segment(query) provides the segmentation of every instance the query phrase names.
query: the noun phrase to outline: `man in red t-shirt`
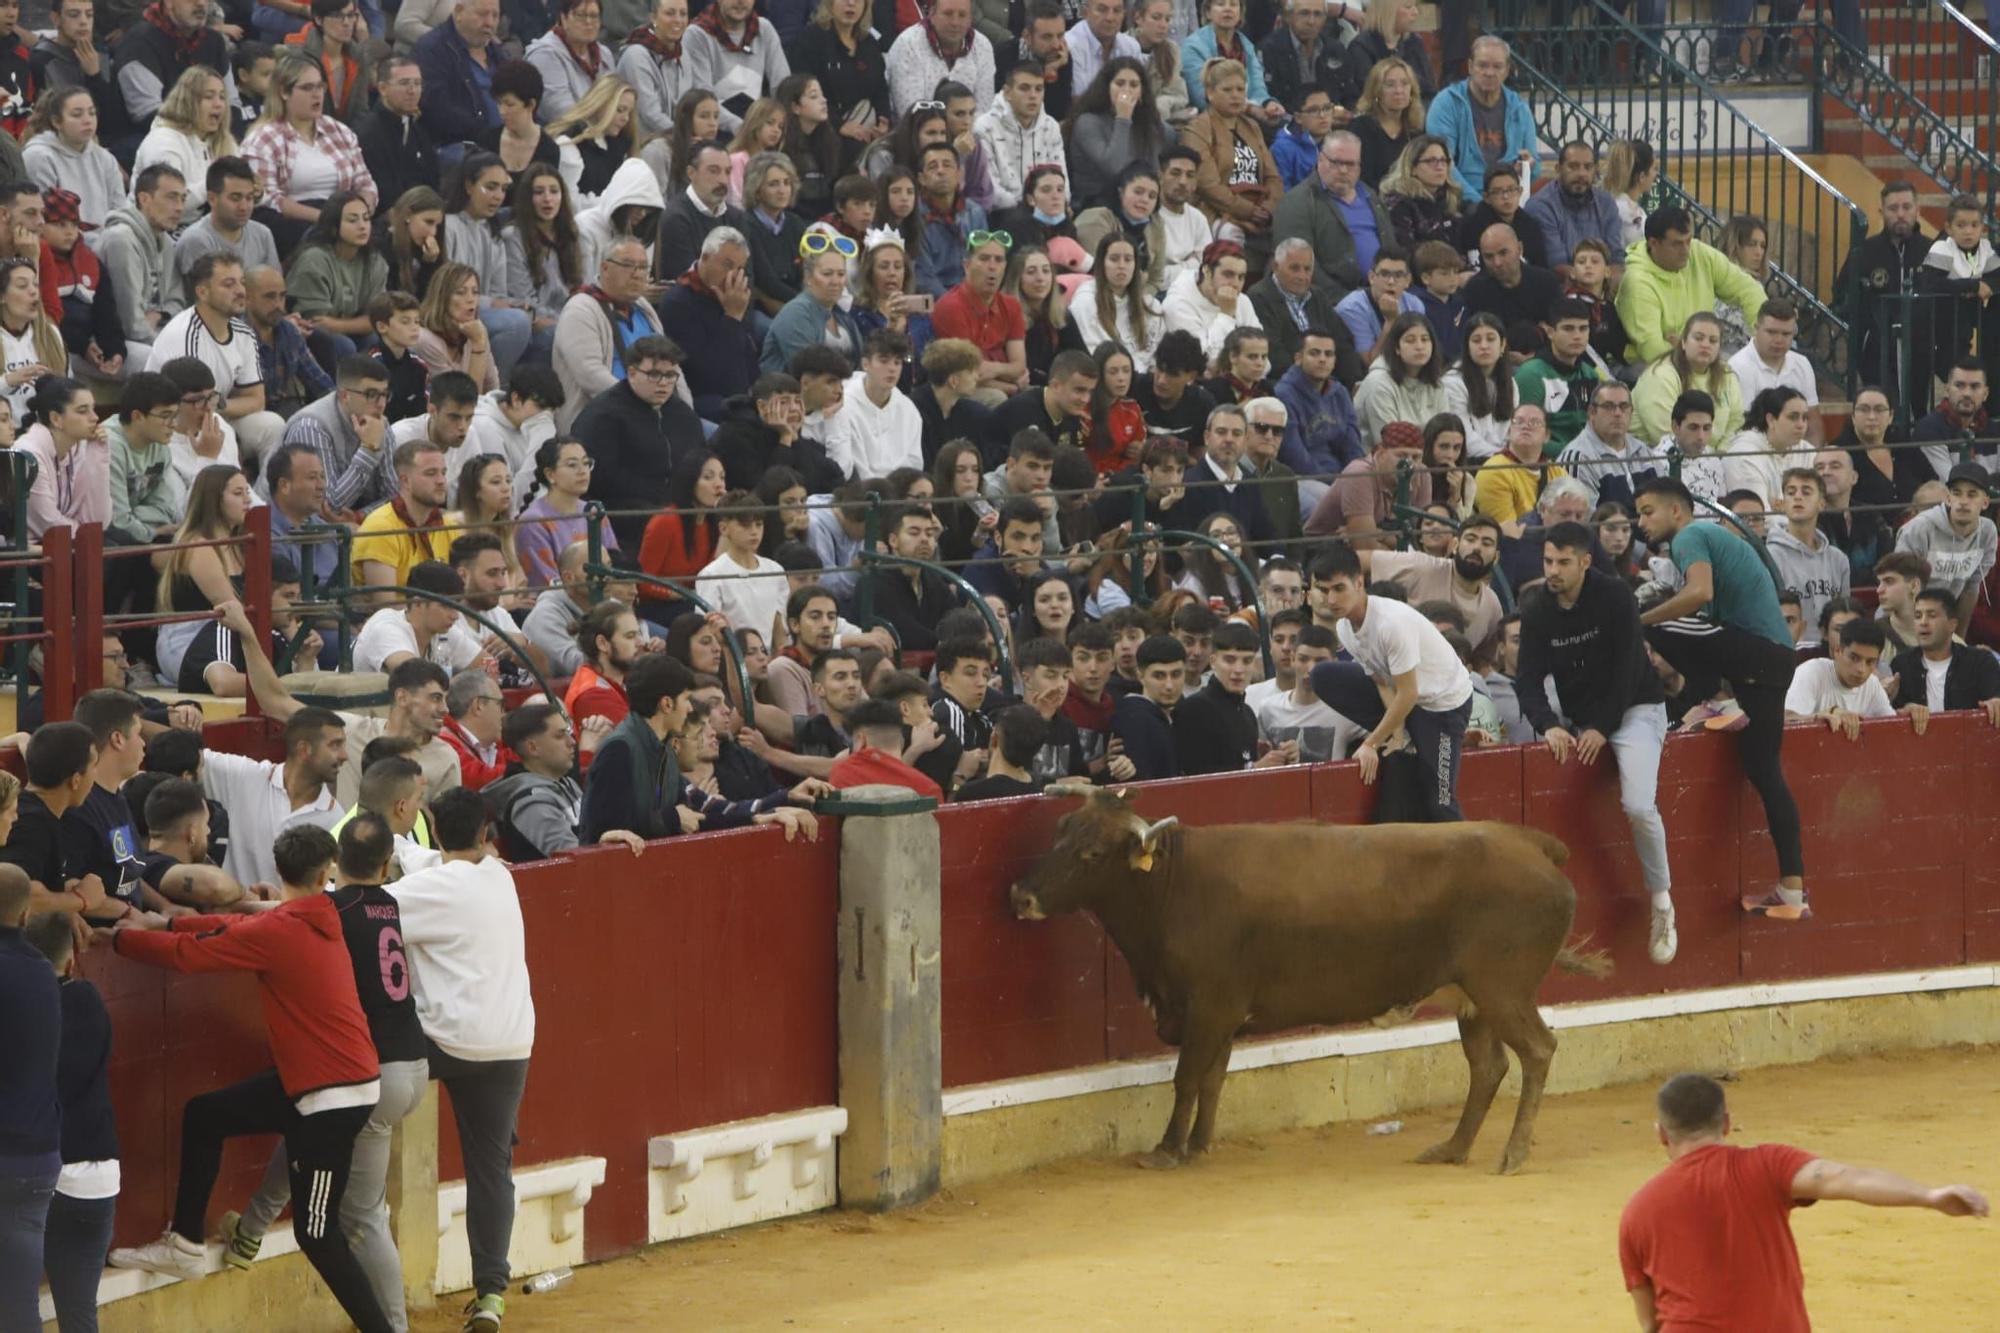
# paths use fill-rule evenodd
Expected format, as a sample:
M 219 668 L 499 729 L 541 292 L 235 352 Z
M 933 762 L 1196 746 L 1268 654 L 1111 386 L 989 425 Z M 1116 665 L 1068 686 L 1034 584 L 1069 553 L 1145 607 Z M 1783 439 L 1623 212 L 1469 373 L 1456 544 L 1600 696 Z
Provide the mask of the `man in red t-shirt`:
M 1680 1074 L 1667 1081 L 1656 1096 L 1657 1132 L 1670 1164 L 1634 1195 L 1624 1210 L 1619 1229 L 1620 1261 L 1641 1329 L 1649 1333 L 1702 1330 L 1742 1330 L 1746 1333 L 1804 1333 L 1811 1328 L 1803 1297 L 1803 1277 L 1788 1218 L 1792 1208 L 1823 1200 L 1847 1200 L 1881 1207 L 1920 1206 L 1952 1216 L 1987 1216 L 1988 1201 L 1965 1184 L 1928 1188 L 1883 1170 L 1839 1164 L 1777 1143 L 1737 1149 L 1723 1143 L 1731 1127 L 1722 1086 L 1700 1074 Z
M 967 250 L 964 280 L 937 299 L 932 314 L 933 333 L 938 338 L 961 338 L 980 347 L 979 388 L 972 396 L 992 407 L 1026 386 L 1028 373 L 1025 343 L 1025 318 L 1018 300 L 1000 291 L 1008 260 L 1008 244 L 998 238 L 1005 233 L 974 232 Z
M 855 748 L 834 764 L 827 780 L 838 790 L 873 784 L 906 787 L 920 795 L 943 801 L 943 792 L 936 782 L 900 758 L 904 747 L 904 728 L 899 708 L 886 700 L 864 700 L 846 717 Z
M 586 663 L 576 671 L 565 695 L 564 705 L 579 729 L 601 735 L 624 720 L 629 710 L 623 679 L 646 649 L 637 616 L 625 603 L 607 598 L 585 615 L 577 630 L 577 641 Z M 587 771 L 596 747 L 580 751 L 580 764 Z

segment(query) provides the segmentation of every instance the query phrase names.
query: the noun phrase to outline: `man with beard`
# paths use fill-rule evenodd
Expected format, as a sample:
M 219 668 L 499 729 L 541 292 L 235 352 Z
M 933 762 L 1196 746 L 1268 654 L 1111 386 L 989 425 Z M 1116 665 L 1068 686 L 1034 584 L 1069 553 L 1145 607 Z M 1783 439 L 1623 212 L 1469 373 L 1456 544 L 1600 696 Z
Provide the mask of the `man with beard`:
M 1920 451 L 1941 481 L 1947 479 L 1966 447 L 1972 448 L 1974 460 L 1993 471 L 1995 464 L 1991 420 L 1986 408 L 1990 390 L 1986 370 L 1977 355 L 1960 359 L 1950 370 L 1944 399 L 1937 408 L 1914 423 L 1910 440 L 1924 443 Z
M 1357 550 L 1363 571 L 1374 582 L 1393 582 L 1403 589 L 1411 606 L 1430 601 L 1446 601 L 1467 616 L 1467 638 L 1480 656 L 1489 648 L 1500 627 L 1504 611 L 1490 583 L 1499 557 L 1500 525 L 1490 518 L 1475 515 L 1459 529 L 1452 557 L 1432 556 L 1419 551 Z
M 1587 239 L 1601 241 L 1609 250 L 1614 279 L 1624 266 L 1623 224 L 1613 197 L 1598 185 L 1598 162 L 1595 150 L 1588 142 L 1573 141 L 1562 146 L 1558 161 L 1556 186 L 1537 191 L 1520 210 L 1540 225 L 1555 274 L 1567 280 L 1570 260 L 1579 242 Z
M 1916 187 L 1911 182 L 1896 179 L 1882 186 L 1880 205 L 1883 227 L 1852 250 L 1835 287 L 1857 338 L 1855 363 L 1864 383 L 1883 385 L 1894 402 L 1906 394 L 1914 411 L 1921 412 L 1929 401 L 1931 385 L 1929 335 L 1930 323 L 1921 304 L 1907 307 L 1894 298 L 1916 290 L 1916 275 L 1935 239 L 1924 231 L 1919 217 Z M 1910 322 L 1910 363 L 1907 374 L 1901 373 L 1902 329 L 1906 319 Z

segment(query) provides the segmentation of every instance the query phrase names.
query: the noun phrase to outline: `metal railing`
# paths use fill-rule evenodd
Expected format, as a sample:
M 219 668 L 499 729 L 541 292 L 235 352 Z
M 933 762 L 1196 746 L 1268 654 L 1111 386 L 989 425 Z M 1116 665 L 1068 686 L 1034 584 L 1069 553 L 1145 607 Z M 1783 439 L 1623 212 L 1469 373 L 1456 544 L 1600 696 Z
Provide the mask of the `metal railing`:
M 1866 237 L 1867 213 L 1794 151 L 1733 105 L 1722 87 L 1704 72 L 1731 42 L 1771 43 L 1774 63 L 1800 59 L 1781 31 L 1741 24 L 1733 34 L 1715 23 L 1637 26 L 1601 0 L 1582 0 L 1560 23 L 1531 12 L 1530 0 L 1499 0 L 1499 26 L 1513 46 L 1516 83 L 1528 98 L 1543 137 L 1554 144 L 1577 137 L 1589 140 L 1634 139 L 1653 145 L 1660 170 L 1662 195 L 1688 206 L 1698 238 L 1712 240 L 1728 217 L 1752 213 L 1766 221 L 1772 291 L 1797 303 L 1802 315 L 1798 347 L 1829 381 L 1847 383 L 1852 371 L 1848 323 L 1818 293 L 1832 291 L 1849 251 Z
M 1988 219 L 1993 218 L 2000 173 L 2000 43 L 1947 0 L 1875 10 L 1863 16 L 1862 31 L 1843 33 L 1820 8 L 1809 30 L 1816 142 L 1825 95 L 1830 96 L 1857 113 L 1865 128 L 1877 134 L 1950 191 L 1979 196 Z

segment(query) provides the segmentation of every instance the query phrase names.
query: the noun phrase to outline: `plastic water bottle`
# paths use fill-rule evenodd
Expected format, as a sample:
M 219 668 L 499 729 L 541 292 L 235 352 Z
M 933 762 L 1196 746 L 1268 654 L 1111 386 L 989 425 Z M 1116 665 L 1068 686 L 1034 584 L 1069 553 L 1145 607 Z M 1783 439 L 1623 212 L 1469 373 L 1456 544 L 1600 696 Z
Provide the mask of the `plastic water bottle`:
M 569 1282 L 573 1276 L 573 1271 L 570 1267 L 564 1266 L 543 1273 L 528 1281 L 524 1287 L 525 1294 L 542 1294 L 553 1290 Z
M 1400 1132 L 1404 1124 L 1399 1120 L 1390 1120 L 1370 1125 L 1367 1132 L 1371 1135 L 1380 1136 L 1394 1135 Z

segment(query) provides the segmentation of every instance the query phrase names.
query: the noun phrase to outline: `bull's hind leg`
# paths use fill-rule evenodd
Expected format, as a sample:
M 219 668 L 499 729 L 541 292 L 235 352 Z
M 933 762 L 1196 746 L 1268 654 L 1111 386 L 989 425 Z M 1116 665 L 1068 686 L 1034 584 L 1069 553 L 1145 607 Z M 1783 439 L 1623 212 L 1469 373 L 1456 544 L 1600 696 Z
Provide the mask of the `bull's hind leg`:
M 1505 1047 L 1483 1010 L 1459 1018 L 1461 1042 L 1470 1070 L 1468 1094 L 1457 1128 L 1449 1139 L 1432 1146 L 1417 1157 L 1416 1162 L 1426 1164 L 1461 1164 L 1465 1162 L 1507 1070 Z
M 1531 1001 L 1490 1016 L 1500 1037 L 1516 1053 L 1522 1068 L 1522 1089 L 1514 1125 L 1497 1169 L 1502 1174 L 1514 1173 L 1523 1166 L 1531 1149 L 1534 1127 L 1557 1040 Z

